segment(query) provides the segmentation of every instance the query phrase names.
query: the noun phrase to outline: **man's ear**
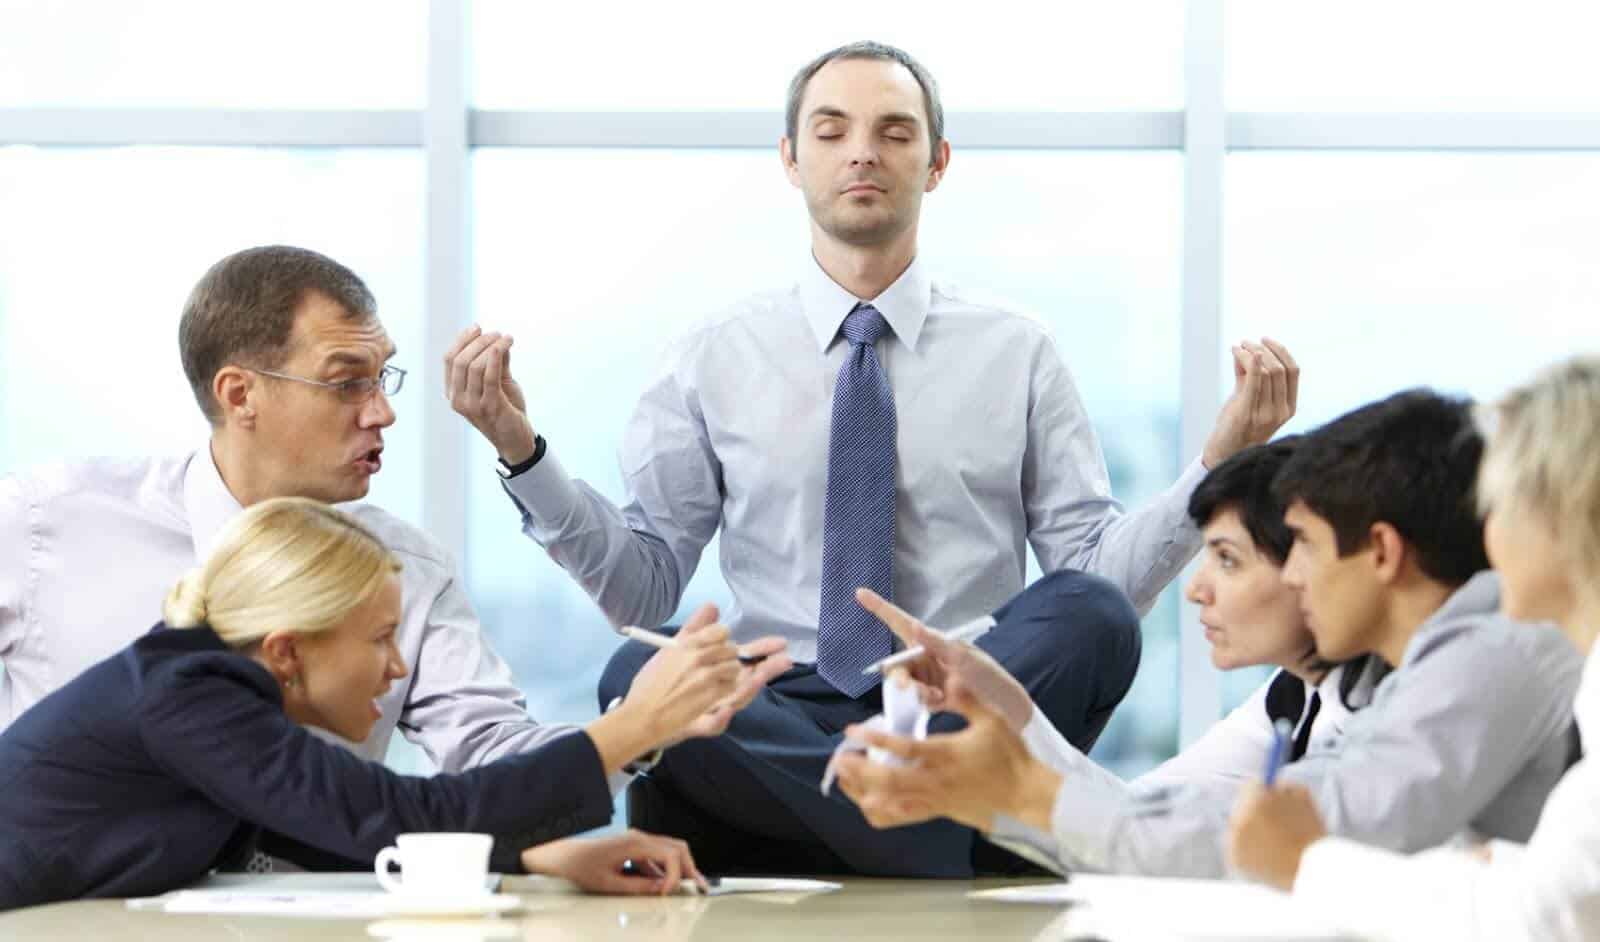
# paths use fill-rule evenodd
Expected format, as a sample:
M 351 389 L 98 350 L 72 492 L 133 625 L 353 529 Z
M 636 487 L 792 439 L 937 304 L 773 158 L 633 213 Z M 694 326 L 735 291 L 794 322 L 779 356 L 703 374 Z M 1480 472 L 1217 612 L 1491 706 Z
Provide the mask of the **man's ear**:
M 948 140 L 941 140 L 935 152 L 934 159 L 931 165 L 929 176 L 925 188 L 925 192 L 932 192 L 939 184 L 948 168 L 951 157 L 951 149 Z
M 794 150 L 794 141 L 785 135 L 779 142 L 780 158 L 783 164 L 786 175 L 792 185 L 797 188 L 801 187 L 802 183 Z
M 1372 555 L 1376 575 L 1379 581 L 1387 585 L 1392 585 L 1400 580 L 1409 552 L 1409 546 L 1393 525 L 1382 521 L 1372 524 L 1369 530 L 1369 549 Z
M 237 425 L 247 428 L 254 427 L 256 412 L 254 400 L 259 388 L 258 378 L 254 372 L 231 364 L 219 370 L 213 378 L 212 391 L 223 425 Z

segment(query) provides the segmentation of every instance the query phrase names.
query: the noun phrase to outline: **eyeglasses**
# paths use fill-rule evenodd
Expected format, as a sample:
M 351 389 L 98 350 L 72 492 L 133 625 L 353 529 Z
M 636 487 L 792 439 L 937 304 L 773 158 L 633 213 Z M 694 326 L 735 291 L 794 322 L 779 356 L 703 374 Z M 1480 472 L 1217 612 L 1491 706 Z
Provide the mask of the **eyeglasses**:
M 342 401 L 353 404 L 368 402 L 380 388 L 385 396 L 394 396 L 402 389 L 407 371 L 396 367 L 385 365 L 376 377 L 365 377 L 339 382 L 327 382 L 261 369 L 253 369 L 256 373 L 280 379 L 293 381 L 334 390 Z

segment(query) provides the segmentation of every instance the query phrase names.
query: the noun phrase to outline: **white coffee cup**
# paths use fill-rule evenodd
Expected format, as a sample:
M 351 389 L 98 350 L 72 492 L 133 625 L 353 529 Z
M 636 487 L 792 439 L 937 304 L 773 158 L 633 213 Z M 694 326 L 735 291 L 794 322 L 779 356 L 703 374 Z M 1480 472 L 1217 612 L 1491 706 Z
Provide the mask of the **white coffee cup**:
M 493 842 L 492 835 L 472 833 L 441 833 L 410 833 L 398 835 L 395 846 L 384 847 L 375 858 L 374 869 L 379 882 L 387 891 L 413 896 L 455 897 L 487 893 L 488 864 Z M 388 870 L 391 863 L 398 863 L 402 871 L 398 877 Z

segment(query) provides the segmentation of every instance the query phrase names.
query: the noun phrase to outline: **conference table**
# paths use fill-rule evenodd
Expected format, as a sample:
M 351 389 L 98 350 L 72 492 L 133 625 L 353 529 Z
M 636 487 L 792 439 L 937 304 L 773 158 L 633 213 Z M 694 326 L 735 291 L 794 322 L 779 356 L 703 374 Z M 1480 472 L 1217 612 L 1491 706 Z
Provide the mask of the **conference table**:
M 202 940 L 412 940 L 564 942 L 568 940 L 681 940 L 743 942 L 750 940 L 953 939 L 1056 939 L 1068 937 L 1052 928 L 1063 911 L 1059 906 L 1025 905 L 968 898 L 970 890 L 1040 882 L 1011 880 L 957 881 L 842 879 L 843 889 L 827 893 L 730 895 L 710 898 L 679 896 L 660 898 L 584 896 L 557 882 L 523 877 L 505 879 L 500 892 L 518 894 L 525 905 L 522 911 L 488 919 L 335 919 L 228 915 L 193 915 L 129 909 L 122 900 L 89 900 L 35 907 L 0 915 L 0 940 L 108 939 L 117 942 L 198 942 Z

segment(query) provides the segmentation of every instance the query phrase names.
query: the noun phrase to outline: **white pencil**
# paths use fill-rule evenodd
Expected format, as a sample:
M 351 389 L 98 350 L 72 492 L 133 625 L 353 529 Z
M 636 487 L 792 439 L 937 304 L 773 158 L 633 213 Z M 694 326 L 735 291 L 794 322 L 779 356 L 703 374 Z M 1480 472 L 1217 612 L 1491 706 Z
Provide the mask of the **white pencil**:
M 626 637 L 656 648 L 671 648 L 677 646 L 675 638 L 667 635 L 633 626 L 624 626 L 616 629 L 617 633 Z M 766 659 L 768 655 L 747 655 L 740 653 L 737 658 L 742 665 L 751 665 L 760 663 Z
M 940 635 L 947 641 L 953 643 L 969 643 L 978 639 L 988 632 L 996 623 L 993 617 L 986 615 L 957 627 Z M 884 673 L 893 668 L 915 660 L 926 653 L 926 649 L 920 645 L 916 645 L 876 662 L 864 669 L 863 674 Z

